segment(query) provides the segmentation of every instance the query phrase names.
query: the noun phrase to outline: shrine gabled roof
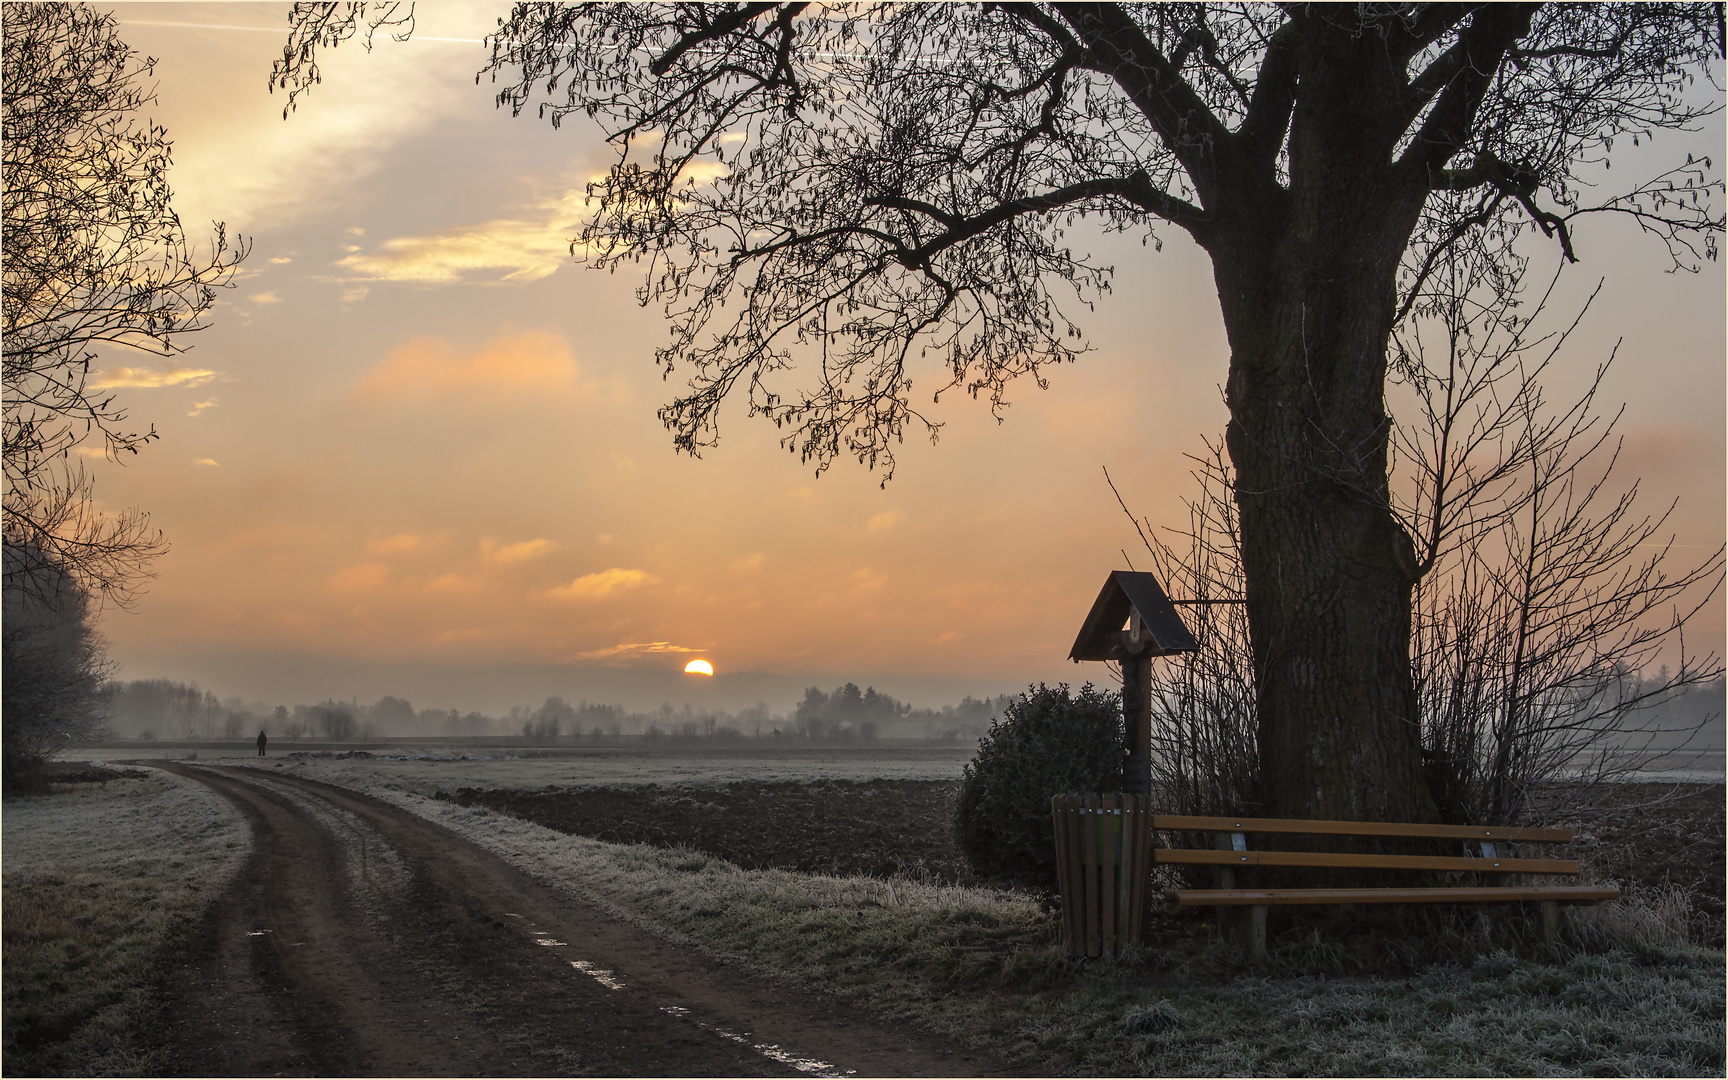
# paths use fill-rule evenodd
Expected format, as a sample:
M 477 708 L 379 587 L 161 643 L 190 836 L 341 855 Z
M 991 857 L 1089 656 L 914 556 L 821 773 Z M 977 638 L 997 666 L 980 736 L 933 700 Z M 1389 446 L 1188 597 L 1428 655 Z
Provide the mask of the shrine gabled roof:
M 1112 571 L 1085 619 L 1070 654 L 1072 660 L 1113 660 L 1112 650 L 1124 641 L 1123 628 L 1132 614 L 1137 613 L 1151 638 L 1150 649 L 1152 655 L 1197 651 L 1200 647 L 1153 574 L 1147 572 Z

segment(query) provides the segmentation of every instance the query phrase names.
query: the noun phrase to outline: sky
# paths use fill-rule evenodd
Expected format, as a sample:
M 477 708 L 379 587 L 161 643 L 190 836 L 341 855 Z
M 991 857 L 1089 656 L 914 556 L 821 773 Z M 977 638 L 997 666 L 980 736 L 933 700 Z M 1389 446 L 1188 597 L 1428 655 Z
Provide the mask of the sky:
M 1184 523 L 1192 455 L 1222 432 L 1226 345 L 1207 259 L 1173 229 L 1159 253 L 1120 237 L 1094 246 L 1117 270 L 1113 293 L 1080 318 L 1093 350 L 1037 387 L 1018 385 L 1000 424 L 984 404 L 950 394 L 937 408 L 940 442 L 908 439 L 892 482 L 844 460 L 821 476 L 779 446 L 773 426 L 734 408 L 702 459 L 676 454 L 654 411 L 674 394 L 651 357 L 666 333 L 660 312 L 636 305 L 634 275 L 596 273 L 569 258 L 584 186 L 611 161 L 598 129 L 576 117 L 562 127 L 495 109 L 479 40 L 507 5 L 420 3 L 414 39 L 323 53 L 323 78 L 288 119 L 267 75 L 286 38 L 286 4 L 134 4 L 116 7 L 122 38 L 158 60 L 152 116 L 173 138 L 175 205 L 195 240 L 218 220 L 253 245 L 237 281 L 179 357 L 104 356 L 99 376 L 161 439 L 123 467 L 92 459 L 103 505 L 143 507 L 173 545 L 134 611 L 106 610 L 102 624 L 119 677 L 194 680 L 219 694 L 272 703 L 403 695 L 417 706 L 497 711 L 553 696 L 630 705 L 790 709 L 804 686 L 856 681 L 924 706 L 1016 690 L 1036 681 L 1107 681 L 1104 665 L 1067 662 L 1074 634 L 1109 570 L 1124 568 L 1140 541 L 1104 480 L 1107 468 L 1130 507 L 1157 527 Z M 1647 510 L 1681 500 L 1670 522 L 1680 559 L 1710 551 L 1724 539 L 1724 279 L 1720 262 L 1695 275 L 1667 275 L 1662 248 L 1620 224 L 1591 222 L 1577 237 L 1583 261 L 1563 278 L 1561 308 L 1604 280 L 1604 292 L 1555 382 L 1559 397 L 1622 340 L 1605 396 L 1626 403 L 1622 473 L 1640 477 Z M 1723 614 L 1716 603 L 1688 643 L 1721 651 Z M 1721 160 L 1721 118 L 1695 142 Z M 680 673 L 696 656 L 713 662 L 711 680 Z

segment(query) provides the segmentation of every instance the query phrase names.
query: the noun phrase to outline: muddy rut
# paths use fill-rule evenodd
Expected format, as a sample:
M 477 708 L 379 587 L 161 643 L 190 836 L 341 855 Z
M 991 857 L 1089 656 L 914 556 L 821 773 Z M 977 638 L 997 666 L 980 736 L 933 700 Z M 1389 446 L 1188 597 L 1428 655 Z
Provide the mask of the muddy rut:
M 255 850 L 238 881 L 211 910 L 166 987 L 173 1075 L 434 1075 L 1001 1075 L 1001 1064 L 896 1026 L 873 1023 L 807 989 L 774 985 L 716 966 L 541 883 L 438 825 L 359 793 L 265 770 L 153 763 L 211 787 L 239 808 L 252 829 Z

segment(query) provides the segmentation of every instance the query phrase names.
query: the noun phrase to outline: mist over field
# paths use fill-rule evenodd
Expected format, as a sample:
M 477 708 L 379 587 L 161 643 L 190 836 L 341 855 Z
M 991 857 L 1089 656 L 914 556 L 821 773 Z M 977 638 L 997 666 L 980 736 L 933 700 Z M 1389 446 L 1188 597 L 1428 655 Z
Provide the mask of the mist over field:
M 1012 699 L 1007 695 L 962 700 L 937 707 L 915 707 L 873 687 L 848 680 L 830 689 L 807 685 L 793 703 L 760 701 L 735 710 L 666 702 L 653 709 L 633 709 L 624 704 L 549 696 L 536 703 L 519 703 L 494 713 L 432 705 L 421 709 L 405 698 L 387 694 L 373 701 L 329 697 L 291 704 L 221 696 L 194 683 L 165 679 L 116 681 L 108 686 L 108 730 L 111 737 L 126 740 L 240 740 L 262 732 L 278 742 L 366 740 L 388 738 L 509 738 L 539 744 L 616 740 L 625 737 L 691 739 L 777 738 L 844 742 L 912 738 L 953 742 L 982 735 Z
M 786 740 L 866 744 L 879 739 L 920 739 L 967 745 L 984 733 L 1016 696 L 963 696 L 956 702 L 918 706 L 855 680 L 803 687 L 795 696 L 783 692 L 734 709 L 684 700 L 641 709 L 622 702 L 557 696 L 517 702 L 493 711 L 453 707 L 436 698 L 415 701 L 389 693 L 367 701 L 357 695 L 281 701 L 220 695 L 193 682 L 138 678 L 109 684 L 108 735 L 115 740 L 243 740 L 264 731 L 279 749 L 304 741 L 339 742 L 411 738 L 502 739 L 546 746 L 638 740 Z M 1650 758 L 1654 769 L 1720 770 L 1728 739 L 1728 682 L 1720 680 L 1664 694 L 1613 740 L 1611 753 L 1630 753 Z M 682 676 L 700 692 L 708 680 Z
M 736 670 L 716 659 L 713 677 L 686 676 L 677 666 L 578 666 L 548 663 L 388 661 L 307 653 L 190 651 L 157 658 L 125 661 L 115 677 L 123 681 L 161 679 L 194 683 L 224 699 L 232 697 L 276 703 L 314 702 L 328 698 L 366 703 L 388 696 L 406 698 L 417 706 L 501 715 L 518 705 L 536 706 L 549 697 L 619 704 L 634 712 L 651 712 L 668 703 L 677 709 L 737 712 L 767 701 L 773 712 L 788 712 L 813 684 L 829 689 L 850 681 L 894 696 L 919 708 L 940 708 L 969 696 L 980 698 L 1017 693 L 1036 682 L 1115 685 L 1115 678 L 1103 663 L 1075 664 L 1064 660 L 1070 641 L 1049 645 L 1049 663 L 1027 663 L 1018 675 L 957 671 L 937 673 L 905 672 L 870 663 L 822 665 L 788 671 Z M 1077 630 L 1090 596 L 1077 602 L 1073 620 Z

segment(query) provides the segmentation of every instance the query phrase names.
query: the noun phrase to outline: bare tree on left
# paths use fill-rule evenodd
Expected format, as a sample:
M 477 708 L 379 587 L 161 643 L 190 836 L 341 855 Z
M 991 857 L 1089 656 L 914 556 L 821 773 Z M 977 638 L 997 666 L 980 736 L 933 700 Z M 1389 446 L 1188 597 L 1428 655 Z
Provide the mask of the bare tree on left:
M 92 373 L 99 347 L 139 350 L 165 359 L 181 351 L 178 337 L 204 328 L 218 288 L 227 287 L 248 249 L 217 224 L 206 252 L 192 247 L 173 208 L 166 176 L 172 149 L 165 130 L 142 115 L 155 98 L 148 82 L 155 60 L 142 57 L 117 36 L 114 17 L 81 5 L 5 3 L 0 9 L 4 40 L 4 85 L 0 92 L 3 265 L 3 435 L 5 488 L 0 517 L 4 548 L 4 773 L 12 782 L 61 748 L 101 731 L 103 685 L 109 670 L 93 620 L 104 602 L 127 608 L 167 543 L 141 510 L 103 511 L 94 499 L 93 480 L 76 453 L 95 448 L 115 462 L 158 437 L 153 427 L 140 429 Z
M 7 3 L 4 8 L 3 166 L 4 503 L 5 583 L 10 588 L 61 575 L 102 601 L 126 605 L 166 543 L 140 510 L 103 514 L 94 504 L 91 479 L 74 452 L 89 443 L 116 461 L 157 437 L 153 427 L 138 430 L 112 392 L 93 385 L 92 366 L 100 346 L 121 347 L 168 358 L 181 351 L 179 336 L 206 328 L 217 288 L 227 286 L 247 250 L 216 225 L 208 251 L 194 250 L 173 208 L 167 176 L 172 146 L 165 130 L 142 115 L 155 98 L 148 82 L 155 60 L 142 57 L 117 36 L 114 18 L 81 5 Z

